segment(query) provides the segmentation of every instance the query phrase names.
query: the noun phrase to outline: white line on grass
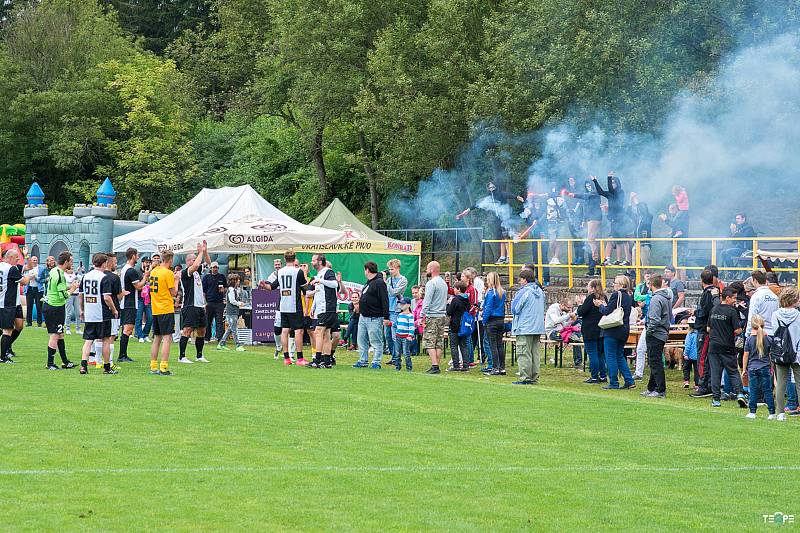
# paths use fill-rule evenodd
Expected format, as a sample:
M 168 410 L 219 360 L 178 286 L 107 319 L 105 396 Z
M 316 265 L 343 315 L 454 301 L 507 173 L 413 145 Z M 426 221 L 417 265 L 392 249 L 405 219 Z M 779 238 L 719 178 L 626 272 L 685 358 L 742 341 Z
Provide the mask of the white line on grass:
M 195 467 L 93 468 L 80 468 L 0 470 L 0 476 L 50 476 L 88 474 L 133 474 L 236 473 L 326 472 L 341 473 L 451 473 L 455 472 L 478 473 L 577 473 L 636 472 L 691 473 L 700 471 L 715 472 L 749 472 L 800 471 L 800 466 L 780 465 L 725 466 L 664 467 L 643 465 L 609 466 L 582 466 L 532 467 L 511 466 L 505 467 L 447 465 L 387 466 L 342 466 L 310 465 L 289 465 L 281 466 L 248 467 L 244 466 Z

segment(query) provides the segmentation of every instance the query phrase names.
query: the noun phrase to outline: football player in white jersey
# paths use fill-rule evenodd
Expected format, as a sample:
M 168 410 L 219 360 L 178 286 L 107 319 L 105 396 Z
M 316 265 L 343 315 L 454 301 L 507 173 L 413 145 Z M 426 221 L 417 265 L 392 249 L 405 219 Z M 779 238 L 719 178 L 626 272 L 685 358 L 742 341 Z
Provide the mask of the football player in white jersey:
M 302 353 L 304 324 L 303 319 L 303 310 L 301 299 L 307 287 L 307 280 L 302 270 L 294 265 L 296 256 L 293 250 L 285 251 L 284 258 L 286 265 L 270 276 L 264 285 L 270 290 L 280 290 L 280 299 L 279 310 L 281 314 L 281 341 L 284 351 L 284 365 L 292 365 L 289 353 L 289 331 L 293 331 L 296 345 L 298 349 L 297 356 L 297 365 L 304 366 L 308 364 Z
M 320 368 L 332 368 L 332 333 L 335 328 L 338 332 L 337 295 L 339 284 L 333 270 L 328 267 L 324 254 L 313 254 L 312 259 L 312 266 L 318 273 L 311 282 L 315 289 L 316 330 L 315 328 L 317 354 L 315 358 L 316 366 Z
M 186 349 L 193 332 L 195 337 L 196 361 L 206 363 L 210 362 L 203 355 L 207 321 L 206 308 L 206 302 L 200 272 L 204 259 L 207 263 L 211 262 L 207 252 L 207 246 L 204 240 L 197 248 L 197 254 L 189 254 L 186 258 L 186 266 L 181 270 L 180 281 L 183 293 L 183 303 L 181 311 L 181 323 L 182 329 L 179 344 L 179 363 L 191 363 L 194 362 L 186 357 Z
M 84 340 L 80 372 L 82 374 L 88 374 L 88 359 L 95 340 L 102 340 L 102 355 L 104 366 L 104 374 L 118 374 L 117 370 L 111 368 L 109 357 L 112 328 L 111 323 L 111 318 L 119 318 L 119 312 L 112 297 L 113 288 L 111 279 L 107 276 L 105 271 L 108 258 L 104 253 L 96 253 L 93 258 L 92 262 L 94 269 L 86 274 L 81 281 L 79 296 L 81 318 L 85 324 L 83 336 Z
M 27 276 L 23 276 L 18 265 L 19 253 L 13 249 L 8 249 L 4 255 L 4 260 L 0 265 L 0 302 L 2 306 L 0 310 L 0 329 L 2 329 L 2 338 L 0 338 L 0 363 L 13 363 L 11 345 L 21 332 L 23 324 L 23 318 L 19 285 L 25 285 L 29 283 L 30 279 L 36 275 L 36 271 L 30 271 Z

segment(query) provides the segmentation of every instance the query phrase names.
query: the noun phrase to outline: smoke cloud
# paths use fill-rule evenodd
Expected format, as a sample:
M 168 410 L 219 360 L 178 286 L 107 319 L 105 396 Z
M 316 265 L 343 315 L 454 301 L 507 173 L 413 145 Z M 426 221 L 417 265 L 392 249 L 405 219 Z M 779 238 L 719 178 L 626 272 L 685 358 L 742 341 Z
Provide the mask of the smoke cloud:
M 484 197 L 486 176 L 508 181 L 500 167 L 507 168 L 508 153 L 496 147 L 513 147 L 536 140 L 541 154 L 529 164 L 526 178 L 528 190 L 543 192 L 553 181 L 562 182 L 572 175 L 581 183 L 588 175 L 597 175 L 604 187 L 606 172 L 614 170 L 627 192 L 636 191 L 655 213 L 666 212 L 672 186 L 681 185 L 690 192 L 691 236 L 724 236 L 736 211 L 745 211 L 757 230 L 768 235 L 796 234 L 800 229 L 800 218 L 795 215 L 795 201 L 800 191 L 800 38 L 797 33 L 787 33 L 762 43 L 741 48 L 720 65 L 717 75 L 701 93 L 682 92 L 674 101 L 663 128 L 654 135 L 614 130 L 606 125 L 613 122 L 598 118 L 592 126 L 577 129 L 569 119 L 528 136 L 490 135 L 479 127 L 474 141 L 451 170 L 437 170 L 430 179 L 420 184 L 417 196 L 390 203 L 390 207 L 407 222 L 409 213 L 416 213 L 412 220 L 423 220 L 430 209 L 442 225 L 452 225 L 452 216 L 464 206 L 452 200 L 462 184 L 473 184 L 475 194 Z M 520 219 L 510 208 L 506 221 L 519 230 Z M 653 231 L 665 235 L 666 227 L 656 220 Z M 485 202 L 483 208 L 489 210 L 495 206 Z M 524 196 L 524 191 L 509 191 Z
M 615 171 L 628 191 L 635 190 L 658 211 L 665 211 L 672 185 L 682 185 L 689 191 L 692 216 L 691 234 L 702 236 L 724 234 L 736 210 L 745 210 L 764 233 L 781 234 L 788 225 L 795 233 L 798 229 L 797 216 L 787 220 L 794 203 L 788 192 L 797 193 L 800 182 L 800 79 L 800 40 L 796 34 L 785 34 L 765 43 L 742 49 L 726 62 L 704 94 L 683 93 L 677 99 L 661 134 L 657 136 L 611 132 L 598 125 L 579 131 L 565 123 L 548 130 L 544 136 L 543 156 L 531 164 L 528 187 L 539 191 L 548 178 L 581 177 Z M 781 230 L 772 228 L 780 222 Z

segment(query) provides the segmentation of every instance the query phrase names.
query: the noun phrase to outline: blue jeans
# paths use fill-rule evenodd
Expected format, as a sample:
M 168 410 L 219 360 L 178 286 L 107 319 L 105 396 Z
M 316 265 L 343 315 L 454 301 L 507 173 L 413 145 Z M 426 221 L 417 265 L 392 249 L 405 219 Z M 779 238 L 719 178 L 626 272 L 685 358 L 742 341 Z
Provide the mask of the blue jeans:
M 607 336 L 603 338 L 608 372 L 609 388 L 619 388 L 618 374 L 622 375 L 624 379 L 624 384 L 631 385 L 634 381 L 624 354 L 624 342 Z
M 489 337 L 485 330 L 485 326 L 482 326 L 483 338 L 482 342 L 483 344 L 483 350 L 486 362 L 486 368 L 493 368 L 493 361 L 491 349 L 491 345 Z
M 145 305 L 141 304 L 137 309 L 137 313 L 135 327 L 135 334 L 137 338 L 143 338 L 149 336 L 152 325 L 152 310 L 150 304 Z M 144 317 L 145 321 L 143 325 L 142 321 Z
M 384 337 L 385 335 L 387 345 L 392 356 L 392 361 L 396 364 L 401 358 L 402 353 L 399 344 L 399 339 L 397 339 L 397 326 L 396 326 L 399 315 L 399 311 L 390 311 L 389 318 L 393 326 L 384 328 Z
M 382 355 L 383 343 L 383 317 L 370 317 L 360 316 L 359 320 L 358 335 L 358 346 L 360 354 L 359 363 L 368 364 L 368 351 L 370 346 L 374 349 L 372 364 L 380 364 Z
M 756 413 L 757 409 L 757 403 L 759 395 L 763 392 L 763 396 L 768 408 L 769 414 L 775 414 L 775 404 L 772 389 L 772 379 L 769 366 L 756 370 L 748 370 L 750 392 L 749 395 L 749 409 L 751 413 Z
M 798 409 L 798 400 L 796 388 L 794 385 L 793 375 L 790 371 L 788 382 L 789 384 L 786 388 L 786 406 L 791 410 Z
M 400 370 L 402 366 L 402 359 L 405 358 L 406 368 L 408 371 L 412 370 L 411 345 L 413 339 L 395 338 L 395 345 L 397 352 L 395 366 L 397 370 Z
M 399 314 L 397 311 L 390 311 L 389 315 L 389 319 L 392 323 L 392 327 L 385 326 L 383 331 L 387 350 L 392 356 L 392 360 L 394 361 L 397 354 L 395 350 L 396 328 L 396 324 Z
M 606 379 L 606 364 L 605 353 L 600 348 L 601 339 L 588 340 L 584 339 L 585 348 L 589 362 L 591 378 L 600 380 L 602 379 Z
M 415 330 L 414 337 L 414 338 L 410 340 L 410 346 L 411 354 L 414 355 L 419 355 L 419 344 L 417 335 Z

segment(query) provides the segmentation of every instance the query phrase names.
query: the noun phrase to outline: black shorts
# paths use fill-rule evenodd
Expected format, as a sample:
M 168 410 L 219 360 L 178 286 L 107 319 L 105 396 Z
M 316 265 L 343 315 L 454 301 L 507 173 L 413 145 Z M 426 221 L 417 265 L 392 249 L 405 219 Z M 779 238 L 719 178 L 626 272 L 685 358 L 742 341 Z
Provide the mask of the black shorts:
M 173 335 L 175 331 L 175 318 L 174 313 L 168 313 L 170 314 L 153 315 L 153 335 L 158 336 Z
M 64 333 L 64 326 L 66 318 L 65 306 L 52 306 L 46 303 L 43 303 L 42 307 L 44 319 L 46 324 L 48 334 L 60 334 Z
M 338 329 L 338 317 L 337 313 L 333 312 L 334 313 L 322 313 L 318 315 L 317 324 L 320 327 L 332 330 Z
M 182 327 L 199 328 L 205 328 L 207 324 L 207 316 L 204 308 L 192 306 L 186 306 L 181 311 L 181 323 Z
M 304 316 L 303 319 L 303 329 L 310 330 L 311 330 L 315 329 L 316 325 L 315 321 L 309 316 Z
M 15 318 L 18 319 L 24 319 L 23 310 L 21 305 L 17 305 L 16 307 L 15 314 Z
M 281 312 L 281 327 L 288 329 L 291 331 L 301 330 L 304 329 L 304 318 L 302 314 L 298 312 L 292 313 L 287 313 Z
M 282 327 L 280 326 L 275 326 L 274 329 L 274 335 L 276 336 L 280 336 L 282 332 Z
M 111 331 L 112 329 L 110 320 L 106 321 L 100 322 L 89 322 L 85 323 L 83 335 L 83 340 L 101 340 L 105 338 L 111 337 Z
M 121 310 L 120 320 L 122 325 L 135 325 L 136 321 L 137 308 L 125 308 Z
M 11 329 L 14 327 L 16 316 L 16 309 L 3 307 L 4 308 L 0 308 L 0 329 Z

